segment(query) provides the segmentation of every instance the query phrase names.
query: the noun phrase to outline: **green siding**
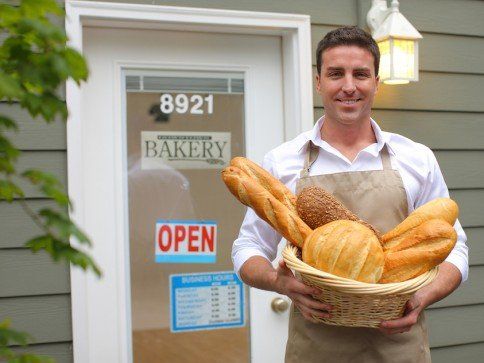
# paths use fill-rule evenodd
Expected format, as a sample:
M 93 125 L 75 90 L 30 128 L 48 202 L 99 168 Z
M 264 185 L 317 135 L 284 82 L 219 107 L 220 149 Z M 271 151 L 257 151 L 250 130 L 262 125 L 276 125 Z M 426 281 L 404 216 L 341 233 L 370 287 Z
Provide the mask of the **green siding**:
M 484 24 L 482 20 L 484 16 L 484 11 L 482 1 L 476 0 L 405 0 L 400 2 L 400 10 L 405 16 L 421 33 L 426 32 L 473 36 L 484 36 Z M 366 26 L 366 16 L 371 4 L 371 0 L 356 0 L 358 9 L 358 25 L 362 26 Z M 387 4 L 392 1 L 387 0 Z
M 484 304 L 470 305 L 431 309 L 427 311 L 429 330 L 429 341 L 431 347 L 439 347 L 478 342 L 484 342 Z
M 21 171 L 29 169 L 38 169 L 49 173 L 55 176 L 63 185 L 67 185 L 67 157 L 65 151 L 23 151 L 18 160 L 18 170 Z M 35 187 L 23 180 L 18 180 L 17 182 L 20 187 L 22 187 L 27 198 L 41 198 L 45 196 Z
M 54 358 L 56 363 L 73 363 L 73 357 L 72 342 L 66 342 L 64 343 L 54 343 L 38 344 L 34 344 L 26 348 L 14 348 L 14 351 L 21 353 L 27 352 L 47 357 Z
M 67 342 L 72 340 L 72 333 L 70 311 L 70 294 L 62 294 L 58 295 L 50 295 L 4 298 L 0 298 L 0 317 L 10 317 L 12 326 L 19 330 L 28 332 L 33 338 L 35 343 L 48 343 Z
M 30 250 L 24 249 L 2 250 L 0 257 L 0 298 L 4 297 L 25 296 L 41 294 L 62 294 L 70 292 L 69 275 L 69 267 L 63 263 L 53 264 L 50 257 L 43 251 L 33 254 Z
M 465 229 L 468 240 L 468 244 L 470 252 L 469 259 L 470 265 L 484 265 L 484 227 L 470 227 Z
M 478 343 L 471 343 L 446 347 L 436 348 L 432 350 L 432 361 L 435 363 L 444 363 L 467 362 L 481 362 L 483 358 L 484 348 L 484 342 L 480 342 Z
M 475 304 L 481 304 L 484 300 L 484 289 L 482 289 L 482 281 L 484 281 L 484 265 L 480 265 L 476 266 L 471 266 L 470 268 L 468 281 L 465 283 L 458 289 L 455 292 L 444 299 L 431 306 L 433 307 L 438 307 L 455 306 Z
M 48 124 L 39 119 L 33 121 L 27 111 L 21 109 L 18 104 L 10 105 L 6 103 L 0 103 L 0 113 L 17 121 L 19 128 L 17 132 L 11 132 L 8 134 L 15 146 L 22 150 L 66 150 L 66 127 L 64 123 L 58 120 Z
M 42 233 L 41 229 L 33 221 L 24 211 L 19 201 L 15 201 L 12 203 L 0 202 L 0 220 L 1 226 L 0 249 L 0 253 L 2 248 L 18 248 L 23 247 L 26 241 Z M 52 201 L 43 199 L 37 199 L 33 200 L 27 200 L 27 203 L 30 208 L 37 211 L 43 208 L 56 208 L 56 204 Z

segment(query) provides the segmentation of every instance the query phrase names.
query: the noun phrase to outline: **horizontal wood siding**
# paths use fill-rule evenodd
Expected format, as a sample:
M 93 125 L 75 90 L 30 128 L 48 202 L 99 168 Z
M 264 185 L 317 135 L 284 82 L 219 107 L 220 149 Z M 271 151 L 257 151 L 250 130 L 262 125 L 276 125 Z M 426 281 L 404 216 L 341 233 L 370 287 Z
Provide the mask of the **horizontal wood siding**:
M 484 265 L 484 227 L 477 227 L 473 228 L 464 228 L 468 239 L 468 246 L 470 251 L 469 255 L 469 259 L 470 265 Z
M 0 298 L 0 317 L 10 317 L 12 327 L 20 331 L 28 332 L 33 338 L 35 343 L 44 343 L 67 342 L 72 340 L 72 336 L 70 310 L 70 294 L 55 295 Z
M 20 154 L 17 166 L 18 171 L 23 172 L 21 171 L 32 169 L 42 170 L 55 176 L 64 186 L 67 185 L 67 156 L 65 151 L 25 151 Z M 40 198 L 44 197 L 43 193 L 36 187 L 23 179 L 14 179 L 24 191 L 27 198 Z
M 480 265 L 478 266 L 471 266 L 470 268 L 468 281 L 465 283 L 458 289 L 455 292 L 444 299 L 432 305 L 433 308 L 439 307 L 454 306 L 477 304 L 484 302 L 484 289 L 482 289 L 482 281 L 484 281 L 484 265 Z
M 18 249 L 8 250 L 1 250 L 0 257 L 0 298 L 4 297 L 25 296 L 43 294 L 64 294 L 70 292 L 69 268 L 64 262 L 53 264 L 51 258 L 43 251 L 33 254 L 30 250 L 24 249 Z
M 484 304 L 477 304 L 475 305 L 470 305 L 453 307 L 439 308 L 432 309 L 427 311 L 429 326 L 429 339 L 431 347 L 438 347 L 479 342 L 484 342 Z
M 0 114 L 11 118 L 17 121 L 19 128 L 17 132 L 10 132 L 7 134 L 16 147 L 22 150 L 66 150 L 66 127 L 65 123 L 59 120 L 46 124 L 43 120 L 35 119 L 33 121 L 27 111 L 21 109 L 18 104 L 10 104 L 0 102 Z
M 56 363 L 73 363 L 73 350 L 71 342 L 66 342 L 64 343 L 55 343 L 37 344 L 33 344 L 26 348 L 15 347 L 13 350 L 19 353 L 30 353 L 45 357 L 49 357 L 54 359 Z
M 23 209 L 19 201 L 15 201 L 11 203 L 0 202 L 0 220 L 2 224 L 2 231 L 0 239 L 0 249 L 5 248 L 18 248 L 23 247 L 26 241 L 42 233 L 42 231 L 26 213 Z M 39 199 L 35 200 L 29 200 L 26 202 L 29 208 L 33 210 L 38 211 L 44 208 L 53 208 L 58 210 L 55 203 L 53 201 L 44 199 Z
M 456 345 L 447 347 L 435 348 L 432 351 L 432 358 L 434 363 L 438 363 L 473 362 L 480 362 L 483 360 L 484 348 L 484 342 L 479 342 L 477 343 L 469 343 L 460 345 Z

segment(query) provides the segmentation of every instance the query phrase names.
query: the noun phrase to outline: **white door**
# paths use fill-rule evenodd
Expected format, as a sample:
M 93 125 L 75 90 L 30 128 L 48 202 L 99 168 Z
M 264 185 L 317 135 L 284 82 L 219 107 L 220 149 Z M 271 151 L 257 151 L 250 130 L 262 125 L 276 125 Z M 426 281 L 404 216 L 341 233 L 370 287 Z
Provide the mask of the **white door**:
M 287 331 L 288 312 L 276 313 L 270 308 L 275 294 L 240 287 L 229 272 L 233 269 L 230 257 L 231 245 L 238 232 L 245 210 L 227 191 L 220 178 L 220 171 L 231 157 L 244 155 L 259 163 L 266 152 L 284 141 L 286 125 L 284 119 L 281 37 L 140 29 L 85 27 L 83 35 L 83 51 L 88 60 L 91 72 L 89 82 L 82 88 L 82 137 L 87 141 L 82 162 L 87 175 L 96 176 L 81 182 L 90 184 L 90 194 L 83 196 L 84 224 L 95 244 L 93 253 L 106 273 L 101 281 L 91 282 L 90 293 L 95 296 L 96 305 L 84 307 L 89 311 L 89 354 L 92 362 L 116 362 L 126 361 L 140 362 L 177 361 L 220 362 L 282 362 Z M 102 227 L 103 219 L 114 212 L 126 222 L 121 232 Z M 125 341 L 111 339 L 124 331 Z M 122 161 L 122 172 L 115 171 L 118 159 Z M 113 211 L 113 205 L 125 207 Z M 119 267 L 120 255 L 125 264 Z M 127 348 L 120 354 L 119 346 Z

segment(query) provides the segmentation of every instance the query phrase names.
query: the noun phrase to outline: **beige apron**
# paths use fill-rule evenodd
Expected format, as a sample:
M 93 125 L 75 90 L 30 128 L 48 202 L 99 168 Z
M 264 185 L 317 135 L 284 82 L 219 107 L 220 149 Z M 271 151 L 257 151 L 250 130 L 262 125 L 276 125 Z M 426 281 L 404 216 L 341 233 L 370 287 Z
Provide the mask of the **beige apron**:
M 383 334 L 377 329 L 333 326 L 321 323 L 316 324 L 305 320 L 299 311 L 291 307 L 288 338 L 285 361 L 289 363 L 324 362 L 342 363 L 347 362 L 400 362 L 431 362 L 424 312 L 422 312 L 418 321 L 409 332 L 390 335 Z M 310 167 L 318 157 L 319 148 L 310 141 L 304 167 L 296 186 L 296 193 L 308 186 L 319 186 L 331 193 L 356 215 L 375 226 L 383 233 L 388 231 L 402 221 L 409 214 L 406 193 L 398 170 L 392 170 L 387 146 L 382 147 L 381 155 L 383 170 L 344 172 L 325 175 L 309 176 Z

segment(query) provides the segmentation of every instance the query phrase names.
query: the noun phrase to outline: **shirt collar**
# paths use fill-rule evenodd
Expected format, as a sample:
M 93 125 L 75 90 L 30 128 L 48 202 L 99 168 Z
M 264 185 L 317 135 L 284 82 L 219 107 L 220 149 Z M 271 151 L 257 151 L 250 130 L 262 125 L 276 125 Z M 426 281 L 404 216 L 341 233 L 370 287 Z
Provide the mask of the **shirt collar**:
M 389 133 L 382 131 L 376 121 L 371 118 L 370 120 L 377 142 L 375 147 L 367 148 L 369 153 L 376 157 L 380 152 L 384 145 L 386 144 L 390 154 L 394 155 L 394 151 L 393 151 L 389 141 L 391 136 Z M 321 135 L 320 131 L 322 126 L 324 122 L 324 115 L 318 119 L 313 128 L 308 135 L 308 139 L 301 147 L 299 151 L 311 141 L 317 146 L 326 149 L 331 146 L 328 143 L 321 139 Z

